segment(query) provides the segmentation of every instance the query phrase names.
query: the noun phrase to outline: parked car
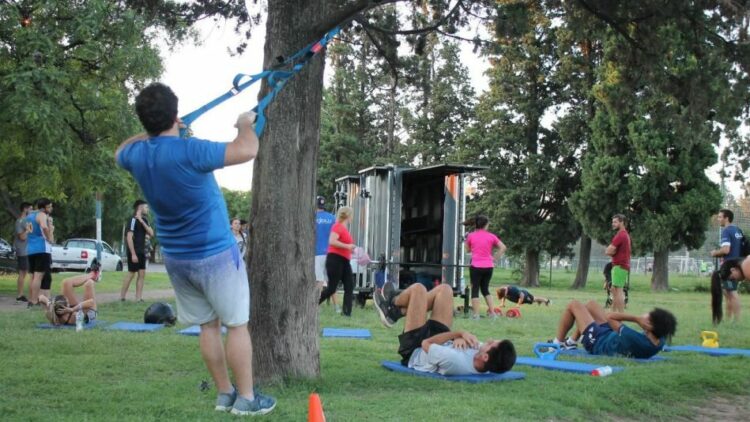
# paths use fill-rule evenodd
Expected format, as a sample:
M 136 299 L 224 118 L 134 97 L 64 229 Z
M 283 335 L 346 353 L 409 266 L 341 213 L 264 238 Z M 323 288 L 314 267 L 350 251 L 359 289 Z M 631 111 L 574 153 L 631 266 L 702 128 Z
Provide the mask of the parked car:
M 97 241 L 94 239 L 75 238 L 66 240 L 62 245 L 52 245 L 52 270 L 76 270 L 85 271 L 89 269 L 94 258 L 96 258 L 96 245 Z M 102 241 L 101 264 L 102 271 L 122 271 L 123 267 L 122 259 L 107 243 Z
M 16 256 L 10 243 L 4 239 L 0 238 L 0 270 L 11 271 L 16 271 L 17 267 L 17 263 Z

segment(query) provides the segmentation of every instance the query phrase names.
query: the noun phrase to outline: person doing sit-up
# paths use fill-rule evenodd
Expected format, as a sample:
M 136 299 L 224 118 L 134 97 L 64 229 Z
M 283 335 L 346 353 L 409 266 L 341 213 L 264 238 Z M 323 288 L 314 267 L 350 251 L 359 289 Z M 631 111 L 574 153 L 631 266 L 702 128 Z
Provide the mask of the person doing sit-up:
M 654 308 L 651 312 L 638 316 L 624 313 L 614 312 L 606 313 L 600 305 L 594 301 L 590 301 L 585 305 L 573 299 L 568 305 L 561 318 L 556 337 L 552 342 L 560 345 L 562 349 L 575 349 L 577 341 L 582 336 L 581 341 L 587 352 L 597 355 L 620 355 L 633 358 L 648 359 L 661 351 L 665 344 L 675 334 L 677 323 L 675 317 L 671 312 L 660 308 Z M 644 330 L 640 333 L 622 323 L 632 322 L 637 324 Z M 574 325 L 575 329 L 572 335 L 563 340 Z
M 382 290 L 377 290 L 374 294 L 375 306 L 385 327 L 392 327 L 398 319 L 405 316 L 404 332 L 399 336 L 399 347 L 398 352 L 401 356 L 401 364 L 418 371 L 438 373 L 444 375 L 464 375 L 488 372 L 503 373 L 511 369 L 516 362 L 516 353 L 513 343 L 509 340 L 490 340 L 481 344 L 474 335 L 465 331 L 451 331 L 453 317 L 453 293 L 451 287 L 446 284 L 439 285 L 428 292 L 422 284 L 416 282 L 400 293 L 396 293 L 392 283 L 387 282 Z M 431 312 L 429 321 L 425 315 Z
M 543 303 L 548 306 L 551 301 L 547 298 L 538 296 L 536 297 L 526 290 L 513 285 L 504 285 L 496 290 L 497 295 L 500 302 L 500 307 L 504 307 L 506 299 L 518 305 L 536 303 L 540 305 Z
M 56 326 L 63 325 L 76 325 L 76 314 L 79 310 L 83 311 L 84 319 L 84 323 L 88 323 L 97 319 L 97 308 L 94 284 L 98 280 L 99 274 L 98 270 L 87 273 L 65 279 L 62 283 L 62 288 L 63 294 L 55 296 L 52 300 L 43 295 L 39 295 L 39 302 L 43 305 L 45 314 L 50 323 Z M 74 291 L 78 287 L 84 287 L 83 300 L 79 301 Z

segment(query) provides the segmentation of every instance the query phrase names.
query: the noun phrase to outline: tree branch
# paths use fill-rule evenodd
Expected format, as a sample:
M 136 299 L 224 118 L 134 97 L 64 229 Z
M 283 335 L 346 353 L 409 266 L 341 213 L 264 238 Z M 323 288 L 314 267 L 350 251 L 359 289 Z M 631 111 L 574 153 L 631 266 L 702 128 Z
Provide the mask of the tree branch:
M 412 35 L 435 31 L 447 21 L 452 16 L 458 11 L 459 7 L 463 4 L 463 0 L 458 0 L 457 2 L 451 10 L 437 21 L 431 25 L 426 27 L 416 29 L 400 30 L 395 31 L 372 25 L 360 19 L 356 19 L 363 27 L 377 31 L 389 35 Z
M 577 0 L 578 3 L 587 11 L 605 23 L 617 32 L 630 44 L 635 48 L 643 51 L 645 49 L 634 39 L 618 24 L 610 17 L 600 12 L 587 3 L 585 0 Z

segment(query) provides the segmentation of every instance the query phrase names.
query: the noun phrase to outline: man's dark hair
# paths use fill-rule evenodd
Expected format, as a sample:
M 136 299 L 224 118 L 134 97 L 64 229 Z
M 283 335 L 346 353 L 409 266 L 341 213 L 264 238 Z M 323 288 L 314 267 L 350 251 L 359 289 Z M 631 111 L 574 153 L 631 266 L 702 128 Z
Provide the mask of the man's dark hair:
M 32 207 L 32 204 L 27 202 L 21 202 L 20 206 L 19 204 L 19 209 L 20 211 L 24 211 L 27 208 Z
M 322 196 L 317 196 L 316 199 L 316 204 L 318 209 L 324 209 L 324 207 L 326 203 L 325 198 Z
M 676 331 L 677 323 L 675 316 L 670 312 L 661 308 L 654 308 L 649 314 L 651 326 L 652 326 L 652 333 L 658 338 L 666 338 L 669 342 Z
M 133 210 L 134 212 L 137 211 L 138 207 L 142 205 L 147 204 L 147 202 L 141 199 L 137 199 L 134 203 L 133 206 Z
M 178 107 L 178 98 L 169 87 L 161 83 L 156 82 L 151 84 L 142 90 L 137 96 L 135 102 L 136 112 L 141 123 L 149 135 L 156 136 L 172 127 L 177 117 Z
M 616 219 L 623 223 L 627 222 L 626 221 L 626 217 L 622 214 L 616 214 L 614 215 L 613 215 L 612 219 Z
M 728 219 L 730 223 L 732 223 L 734 218 L 734 214 L 731 210 L 727 209 L 722 209 L 718 212 L 721 214 L 726 218 Z
M 511 341 L 506 339 L 500 342 L 488 351 L 488 360 L 485 365 L 485 370 L 491 372 L 500 374 L 506 372 L 512 368 L 516 361 L 516 353 L 514 345 Z
M 53 202 L 47 198 L 41 198 L 36 201 L 36 205 L 37 209 L 42 209 L 51 204 Z
M 488 225 L 489 221 L 488 217 L 484 215 L 477 215 L 475 218 L 475 225 L 477 229 L 483 229 Z

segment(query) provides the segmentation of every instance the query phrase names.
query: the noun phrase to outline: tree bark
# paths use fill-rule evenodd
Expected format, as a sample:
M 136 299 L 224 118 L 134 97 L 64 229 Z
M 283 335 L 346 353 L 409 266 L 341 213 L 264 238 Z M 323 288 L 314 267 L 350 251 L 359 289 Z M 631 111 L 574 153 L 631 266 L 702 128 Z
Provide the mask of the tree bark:
M 539 251 L 527 250 L 525 254 L 525 263 L 524 276 L 521 283 L 522 286 L 531 287 L 539 287 Z
M 668 268 L 669 250 L 654 251 L 654 259 L 651 283 L 652 290 L 657 291 L 665 291 L 669 289 L 668 280 Z
M 318 296 L 314 275 L 314 200 L 325 55 L 319 54 L 287 83 L 266 111 L 267 125 L 254 166 L 251 230 L 251 245 L 248 264 L 251 287 L 251 332 L 253 344 L 253 368 L 256 381 L 266 382 L 288 377 L 316 377 L 320 375 L 318 329 Z M 331 3 L 324 0 L 276 0 L 268 3 L 264 68 L 270 68 L 279 54 L 290 55 L 321 36 L 313 29 L 331 15 Z M 259 96 L 268 92 L 265 80 Z
M 590 258 L 592 243 L 591 238 L 583 233 L 580 242 L 578 266 L 575 279 L 571 289 L 582 289 L 586 286 L 590 263 Z

